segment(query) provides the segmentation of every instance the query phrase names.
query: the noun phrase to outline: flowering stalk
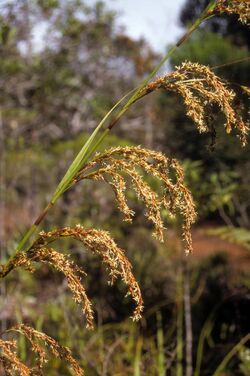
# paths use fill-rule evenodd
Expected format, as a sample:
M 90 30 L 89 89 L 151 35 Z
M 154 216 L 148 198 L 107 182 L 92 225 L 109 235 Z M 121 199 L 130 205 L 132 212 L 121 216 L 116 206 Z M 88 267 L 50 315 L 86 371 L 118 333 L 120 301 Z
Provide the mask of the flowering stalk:
M 58 185 L 49 203 L 34 222 L 34 223 L 25 234 L 19 243 L 16 250 L 18 251 L 23 250 L 25 246 L 31 237 L 36 231 L 48 212 L 53 206 L 58 199 L 67 189 L 72 179 L 80 169 L 89 159 L 93 153 L 98 147 L 103 140 L 118 121 L 124 115 L 134 102 L 141 98 L 141 91 L 149 82 L 152 78 L 172 55 L 188 38 L 200 25 L 205 20 L 212 16 L 212 12 L 216 5 L 216 1 L 211 1 L 207 7 L 201 15 L 193 24 L 183 36 L 160 62 L 138 88 L 136 88 L 127 94 L 120 100 L 112 108 L 101 121 L 80 151 L 72 163 L 64 176 Z M 117 108 L 122 105 L 123 102 L 128 96 L 129 98 L 115 117 L 104 130 L 103 129 L 110 117 Z M 98 133 L 102 130 L 101 134 Z

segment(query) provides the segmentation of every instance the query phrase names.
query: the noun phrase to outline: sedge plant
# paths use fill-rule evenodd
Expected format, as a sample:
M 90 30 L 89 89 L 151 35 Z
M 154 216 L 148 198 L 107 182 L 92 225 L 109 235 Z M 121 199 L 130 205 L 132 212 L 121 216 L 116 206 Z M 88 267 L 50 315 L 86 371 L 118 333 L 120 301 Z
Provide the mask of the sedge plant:
M 143 301 L 139 286 L 132 272 L 132 267 L 123 250 L 117 245 L 108 232 L 101 230 L 84 228 L 80 225 L 38 232 L 45 217 L 64 193 L 86 179 L 104 182 L 113 190 L 119 210 L 123 213 L 125 222 L 132 222 L 134 213 L 128 205 L 126 198 L 127 181 L 129 181 L 137 196 L 146 207 L 145 215 L 154 227 L 154 236 L 163 242 L 165 225 L 162 216 L 163 207 L 168 213 L 169 217 L 180 217 L 182 226 L 182 235 L 185 253 L 189 255 L 192 251 L 192 241 L 190 229 L 196 218 L 195 208 L 191 193 L 185 185 L 183 171 L 178 161 L 161 153 L 139 147 L 115 147 L 101 154 L 95 153 L 101 143 L 122 117 L 138 100 L 158 90 L 173 92 L 182 97 L 186 109 L 186 113 L 193 121 L 200 133 L 205 132 L 216 133 L 210 115 L 217 108 L 224 114 L 226 133 L 235 130 L 244 146 L 247 140 L 248 122 L 235 106 L 236 94 L 228 83 L 216 76 L 210 68 L 196 63 L 185 62 L 170 73 L 155 79 L 155 75 L 163 65 L 200 25 L 203 21 L 224 13 L 237 14 L 240 21 L 248 25 L 250 24 L 250 2 L 235 0 L 217 0 L 210 2 L 206 9 L 142 83 L 139 87 L 132 90 L 119 100 L 100 122 L 81 149 L 68 169 L 52 195 L 51 199 L 30 228 L 23 236 L 11 258 L 1 267 L 0 275 L 2 279 L 19 267 L 32 273 L 35 264 L 46 264 L 64 274 L 75 302 L 81 306 L 86 319 L 87 328 L 92 328 L 94 324 L 93 308 L 80 278 L 86 273 L 75 264 L 73 260 L 52 246 L 57 239 L 70 238 L 79 241 L 87 250 L 98 255 L 109 271 L 109 281 L 111 285 L 119 278 L 126 284 L 128 293 L 134 301 L 135 307 L 132 318 L 139 321 L 143 310 Z M 53 356 L 66 360 L 75 375 L 83 375 L 84 372 L 71 354 L 69 349 L 61 346 L 52 338 L 26 325 L 20 324 L 7 330 L 8 336 L 22 335 L 30 342 L 32 351 L 36 354 L 36 365 L 29 367 L 21 362 L 16 353 L 16 343 L 14 339 L 0 341 L 0 362 L 7 375 L 30 375 L 41 374 L 48 355 L 48 348 Z M 146 175 L 151 175 L 160 182 L 161 190 L 156 192 L 145 179 Z M 134 375 L 139 375 L 140 345 L 139 341 L 134 369 Z M 160 374 L 163 374 L 163 361 L 161 356 L 159 362 Z M 181 361 L 182 355 L 181 344 L 179 339 L 180 346 L 177 356 Z M 162 347 L 162 339 L 159 331 L 158 344 Z M 181 376 L 183 372 L 180 367 L 176 373 Z M 181 320 L 182 313 L 180 309 L 179 314 Z M 218 368 L 223 369 L 224 364 Z

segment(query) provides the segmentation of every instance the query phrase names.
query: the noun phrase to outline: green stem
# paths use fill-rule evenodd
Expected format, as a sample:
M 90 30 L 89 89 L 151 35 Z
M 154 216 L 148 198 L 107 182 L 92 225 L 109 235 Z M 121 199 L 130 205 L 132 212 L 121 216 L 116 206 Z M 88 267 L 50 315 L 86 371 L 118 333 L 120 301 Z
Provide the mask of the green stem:
M 156 317 L 157 321 L 157 361 L 157 376 L 164 376 L 165 374 L 165 365 L 164 346 L 164 335 L 162 322 L 162 318 L 161 311 L 157 311 Z
M 37 227 L 34 223 L 30 228 L 25 234 L 24 237 L 23 237 L 18 245 L 16 250 L 18 251 L 22 250 L 29 239 L 33 234 L 36 230 Z
M 124 95 L 111 109 L 104 117 L 90 136 L 80 151 L 77 155 L 64 176 L 56 189 L 51 201 L 53 205 L 57 200 L 64 192 L 70 182 L 75 175 L 88 159 L 89 151 L 99 132 L 104 125 L 106 121 L 109 117 L 114 111 L 122 102 L 125 98 L 131 94 L 135 89 Z
M 177 320 L 176 324 L 177 330 L 177 336 L 176 355 L 177 362 L 176 367 L 176 376 L 182 376 L 183 374 L 183 274 L 182 265 L 179 265 L 178 271 L 178 275 L 176 283 L 177 297 L 176 295 Z

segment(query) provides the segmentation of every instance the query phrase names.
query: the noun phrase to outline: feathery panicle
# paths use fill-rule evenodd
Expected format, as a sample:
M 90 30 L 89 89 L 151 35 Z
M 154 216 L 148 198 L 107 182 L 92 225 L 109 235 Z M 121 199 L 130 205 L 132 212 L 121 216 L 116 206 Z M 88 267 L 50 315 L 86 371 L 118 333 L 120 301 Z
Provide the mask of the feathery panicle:
M 139 286 L 132 272 L 132 267 L 125 255 L 122 249 L 119 248 L 110 236 L 108 232 L 100 230 L 92 229 L 85 230 L 82 226 L 78 225 L 75 228 L 67 227 L 48 232 L 40 231 L 40 236 L 26 252 L 19 252 L 12 258 L 8 264 L 4 266 L 7 271 L 5 274 L 16 268 L 21 267 L 29 271 L 34 271 L 32 264 L 35 262 L 40 262 L 48 264 L 64 274 L 67 279 L 69 287 L 76 302 L 81 305 L 87 321 L 87 328 L 93 328 L 93 313 L 91 303 L 88 298 L 85 290 L 81 283 L 81 279 L 79 273 L 86 274 L 66 256 L 47 246 L 57 239 L 65 237 L 70 237 L 82 242 L 87 249 L 100 256 L 108 268 L 110 276 L 110 284 L 112 285 L 119 276 L 128 288 L 128 293 L 136 303 L 136 307 L 133 316 L 133 320 L 140 320 L 143 309 L 143 302 Z
M 88 298 L 85 290 L 81 283 L 81 278 L 79 274 L 85 274 L 82 270 L 75 265 L 68 257 L 58 252 L 53 249 L 39 246 L 33 246 L 26 252 L 19 252 L 11 261 L 12 265 L 12 269 L 19 267 L 24 268 L 29 271 L 33 271 L 32 264 L 34 262 L 41 262 L 49 265 L 53 267 L 64 274 L 67 280 L 70 291 L 71 290 L 75 302 L 82 305 L 82 309 L 86 317 L 87 325 L 88 329 L 93 327 L 93 313 L 91 303 Z
M 130 295 L 136 303 L 136 307 L 134 311 L 133 318 L 138 321 L 141 317 L 141 313 L 143 309 L 143 302 L 139 286 L 134 277 L 132 271 L 132 267 L 125 255 L 122 249 L 119 248 L 110 236 L 108 232 L 94 229 L 84 229 L 82 226 L 78 225 L 73 228 L 67 227 L 48 232 L 41 232 L 39 237 L 32 247 L 34 249 L 42 249 L 47 246 L 47 244 L 59 238 L 66 237 L 70 237 L 82 242 L 87 249 L 100 256 L 105 264 L 108 266 L 110 277 L 110 284 L 113 284 L 119 276 L 128 287 L 128 295 Z
M 235 92 L 227 87 L 208 67 L 197 63 L 185 62 L 181 66 L 177 67 L 175 71 L 165 76 L 159 78 L 149 84 L 143 89 L 141 94 L 144 95 L 161 88 L 172 91 L 180 95 L 183 99 L 187 109 L 187 114 L 196 124 L 199 132 L 210 132 L 215 133 L 214 127 L 210 120 L 214 105 L 219 108 L 226 118 L 225 127 L 227 133 L 230 133 L 234 127 L 239 132 L 243 147 L 246 143 L 246 138 L 248 130 L 248 124 L 244 123 L 243 119 L 234 106 Z
M 55 357 L 66 361 L 70 366 L 75 376 L 83 376 L 84 372 L 83 371 L 77 362 L 72 356 L 71 351 L 66 347 L 59 345 L 58 342 L 44 333 L 38 331 L 29 326 L 21 324 L 7 330 L 6 333 L 17 332 L 25 336 L 31 344 L 32 350 L 37 356 L 35 367 L 29 368 L 24 364 L 23 364 L 17 356 L 15 351 L 16 349 L 16 341 L 4 341 L 0 339 L 0 348 L 1 352 L 0 361 L 7 375 L 19 375 L 23 376 L 36 375 L 43 375 L 43 367 L 48 360 L 47 353 L 48 348 Z
M 50 349 L 51 353 L 57 358 L 64 360 L 69 364 L 73 371 L 75 376 L 83 376 L 84 372 L 83 371 L 76 360 L 72 356 L 71 351 L 66 347 L 60 345 L 56 340 L 49 336 L 44 333 L 40 332 L 29 326 L 21 324 L 10 329 L 9 331 L 13 331 L 18 332 L 26 337 L 30 342 L 32 347 L 32 351 L 36 353 L 38 357 L 36 366 L 37 370 L 41 371 L 44 365 L 47 361 L 47 357 L 46 350 L 42 347 L 41 343 L 43 343 L 46 347 Z
M 51 248 L 35 248 L 35 247 L 27 253 L 28 257 L 30 261 L 46 263 L 52 266 L 56 269 L 64 274 L 67 280 L 69 288 L 73 295 L 74 301 L 82 306 L 83 313 L 85 314 L 88 328 L 93 328 L 93 313 L 91 303 L 88 298 L 85 290 L 81 283 L 81 279 L 80 274 L 85 274 L 75 263 L 66 256 L 59 252 L 58 252 Z
M 222 13 L 234 14 L 238 15 L 239 19 L 242 23 L 247 25 L 250 26 L 250 1 L 248 0 L 217 0 L 216 6 L 215 7 L 213 11 L 213 13 L 224 14 Z
M 124 215 L 125 220 L 131 222 L 134 214 L 128 207 L 125 196 L 126 184 L 123 175 L 124 173 L 130 177 L 132 185 L 139 199 L 143 201 L 146 207 L 146 216 L 153 224 L 155 229 L 153 234 L 162 242 L 164 226 L 161 214 L 161 209 L 165 208 L 170 216 L 176 216 L 177 212 L 181 214 L 183 222 L 183 236 L 185 243 L 185 251 L 188 253 L 192 251 L 192 245 L 190 231 L 190 226 L 194 222 L 196 215 L 191 194 L 185 186 L 184 181 L 183 171 L 178 162 L 174 159 L 168 158 L 159 152 L 149 150 L 138 147 L 116 147 L 96 156 L 90 163 L 82 169 L 74 179 L 74 183 L 86 178 L 101 181 L 105 181 L 111 186 L 115 193 L 119 209 Z M 148 174 L 159 179 L 161 183 L 161 187 L 163 194 L 156 193 L 146 181 L 140 173 L 143 170 Z
M 17 356 L 16 353 L 16 341 L 5 341 L 0 339 L 0 363 L 5 371 L 6 375 L 14 375 L 27 376 L 31 375 L 31 370 L 24 364 L 21 361 Z

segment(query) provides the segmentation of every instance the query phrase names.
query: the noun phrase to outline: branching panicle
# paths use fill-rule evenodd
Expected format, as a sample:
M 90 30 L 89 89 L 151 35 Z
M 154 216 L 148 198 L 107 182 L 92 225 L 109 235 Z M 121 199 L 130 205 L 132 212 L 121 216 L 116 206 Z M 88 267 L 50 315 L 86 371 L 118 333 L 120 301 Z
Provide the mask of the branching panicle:
M 140 289 L 132 272 L 132 267 L 125 255 L 122 249 L 121 250 L 106 231 L 91 229 L 86 230 L 78 224 L 75 228 L 67 227 L 48 232 L 40 232 L 40 235 L 27 252 L 18 252 L 5 267 L 6 270 L 10 271 L 16 268 L 21 267 L 29 271 L 34 271 L 33 264 L 39 262 L 47 264 L 53 267 L 64 274 L 67 279 L 69 288 L 73 295 L 75 302 L 81 305 L 86 318 L 88 328 L 92 328 L 94 321 L 92 307 L 91 303 L 88 298 L 85 290 L 81 282 L 80 273 L 85 274 L 70 258 L 48 246 L 54 241 L 59 238 L 68 237 L 81 241 L 86 248 L 101 257 L 103 262 L 107 265 L 110 277 L 110 284 L 113 284 L 119 276 L 128 288 L 128 293 L 136 303 L 136 307 L 133 316 L 133 320 L 140 320 L 143 309 L 143 302 Z
M 75 302 L 82 305 L 82 309 L 86 317 L 87 327 L 92 328 L 93 326 L 93 313 L 91 303 L 88 298 L 85 290 L 81 283 L 81 279 L 80 274 L 83 274 L 83 271 L 72 261 L 68 257 L 57 251 L 51 248 L 43 247 L 39 242 L 35 242 L 33 246 L 26 252 L 20 252 L 11 260 L 11 264 L 8 268 L 14 269 L 20 267 L 32 272 L 35 269 L 32 267 L 32 263 L 41 262 L 49 265 L 53 267 L 57 270 L 63 273 L 67 279 L 68 285 L 72 293 Z
M 0 363 L 2 366 L 6 374 L 9 375 L 17 374 L 18 371 L 20 376 L 28 376 L 31 374 L 31 370 L 24 364 L 21 361 L 18 357 L 16 353 L 16 348 L 17 346 L 16 341 L 5 341 L 0 339 Z
M 225 127 L 227 133 L 231 132 L 233 128 L 237 129 L 244 147 L 247 141 L 248 124 L 244 122 L 242 117 L 238 112 L 234 103 L 236 95 L 234 91 L 228 88 L 226 84 L 221 81 L 208 67 L 197 63 L 185 62 L 181 66 L 177 67 L 175 71 L 165 76 L 159 78 L 147 85 L 142 91 L 142 95 L 146 94 L 161 88 L 174 92 L 180 95 L 183 99 L 187 109 L 187 115 L 196 123 L 199 132 L 210 132 L 214 133 L 214 127 L 210 120 L 214 105 L 220 109 L 226 118 Z
M 126 221 L 132 221 L 134 212 L 130 210 L 127 204 L 125 196 L 126 184 L 123 176 L 124 172 L 131 179 L 131 183 L 139 199 L 142 200 L 146 207 L 146 216 L 153 224 L 155 229 L 153 234 L 162 242 L 164 226 L 160 209 L 165 208 L 170 216 L 175 216 L 179 211 L 183 220 L 183 237 L 185 241 L 185 251 L 188 253 L 192 251 L 192 245 L 190 231 L 190 226 L 194 222 L 196 215 L 192 198 L 190 193 L 184 184 L 184 178 L 182 169 L 178 162 L 174 159 L 168 158 L 161 153 L 138 147 L 117 147 L 109 150 L 102 154 L 97 154 L 95 158 L 85 167 L 80 171 L 74 180 L 75 183 L 85 178 L 102 181 L 106 181 L 114 191 L 116 196 L 119 209 L 124 215 Z M 162 195 L 154 191 L 151 187 L 145 180 L 142 171 L 154 177 L 158 178 L 161 183 Z
M 15 326 L 5 332 L 17 332 L 25 336 L 30 343 L 32 351 L 37 355 L 36 364 L 34 367 L 30 368 L 23 364 L 17 356 L 16 353 L 16 341 L 4 341 L 0 339 L 0 350 L 1 352 L 0 361 L 6 374 L 11 376 L 16 375 L 24 376 L 39 375 L 43 375 L 43 367 L 48 360 L 47 353 L 47 349 L 49 349 L 54 357 L 64 360 L 69 364 L 75 376 L 83 376 L 84 372 L 77 362 L 72 356 L 71 351 L 66 347 L 62 346 L 54 339 L 44 333 L 38 331 L 29 326 L 22 324 Z
M 250 26 L 250 1 L 248 0 L 217 0 L 216 6 L 215 7 L 213 11 L 216 14 L 221 14 L 225 13 L 230 14 L 234 14 L 238 15 L 239 19 L 242 23 L 247 25 Z
M 62 253 L 58 252 L 51 248 L 41 247 L 35 247 L 26 253 L 30 262 L 41 262 L 49 265 L 53 267 L 64 274 L 67 280 L 69 288 L 72 292 L 74 301 L 78 304 L 82 306 L 82 310 L 86 317 L 87 327 L 92 329 L 93 325 L 93 314 L 92 307 L 91 303 L 88 298 L 85 290 L 83 286 L 82 286 L 80 274 L 85 274 L 74 262 L 70 260 L 68 256 L 63 255 Z
M 143 309 L 143 302 L 139 286 L 132 272 L 132 267 L 125 255 L 123 250 L 119 248 L 112 238 L 110 236 L 108 232 L 94 229 L 85 229 L 78 224 L 75 228 L 67 227 L 45 233 L 45 232 L 40 233 L 40 236 L 34 244 L 33 248 L 45 247 L 50 243 L 58 238 L 69 237 L 80 241 L 87 249 L 101 257 L 103 262 L 107 265 L 110 277 L 110 284 L 114 283 L 119 276 L 128 287 L 128 293 L 136 303 L 136 306 L 133 317 L 136 321 L 141 318 L 141 313 Z

